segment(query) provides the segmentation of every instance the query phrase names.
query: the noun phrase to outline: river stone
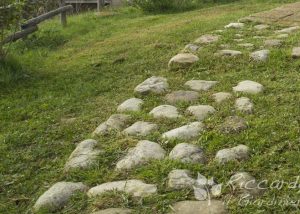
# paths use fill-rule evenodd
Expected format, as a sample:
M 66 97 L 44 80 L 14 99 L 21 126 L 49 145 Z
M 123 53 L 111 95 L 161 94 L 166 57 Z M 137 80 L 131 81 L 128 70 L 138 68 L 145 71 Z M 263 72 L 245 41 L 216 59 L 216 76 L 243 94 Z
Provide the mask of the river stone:
M 166 92 L 167 91 L 169 86 L 166 78 L 153 76 L 144 81 L 144 82 L 138 85 L 134 90 L 137 93 L 144 95 L 150 93 L 158 94 L 162 94 Z
M 77 145 L 76 149 L 72 152 L 69 158 L 64 167 L 65 171 L 76 168 L 82 168 L 84 169 L 89 167 L 95 163 L 97 156 L 101 151 L 95 148 L 97 144 L 97 141 L 90 139 L 87 140 L 83 141 Z
M 201 122 L 194 122 L 187 125 L 177 128 L 174 129 L 164 133 L 162 136 L 163 138 L 168 139 L 177 139 L 186 140 L 198 137 L 200 134 L 204 129 L 204 124 Z
M 82 183 L 64 182 L 60 182 L 56 183 L 40 196 L 33 207 L 35 211 L 37 211 L 41 209 L 45 209 L 51 212 L 54 212 L 58 210 L 63 208 L 73 194 L 78 191 L 79 192 L 85 192 L 88 188 L 87 186 Z
M 231 23 L 227 25 L 226 24 L 225 28 L 229 28 L 240 29 L 244 27 L 244 23 Z
M 220 36 L 218 35 L 211 35 L 207 34 L 209 35 L 204 35 L 195 40 L 195 43 L 198 44 L 208 44 L 213 43 L 218 41 Z
M 294 47 L 292 51 L 292 57 L 295 58 L 300 58 L 300 47 Z
M 268 57 L 269 57 L 270 51 L 268 50 L 261 50 L 253 52 L 250 54 L 250 58 L 256 61 L 260 61 L 264 62 L 267 61 Z
M 228 133 L 226 134 L 233 133 L 238 133 L 246 129 L 247 129 L 247 125 L 246 121 L 242 118 L 237 116 L 230 116 L 226 118 L 225 121 L 221 127 L 222 128 L 220 128 L 223 133 Z
M 238 44 L 238 46 L 246 48 L 252 48 L 255 46 L 251 43 L 241 43 L 243 44 Z
M 155 124 L 147 122 L 141 121 L 139 121 L 135 123 L 134 124 L 127 128 L 123 131 L 126 134 L 136 136 L 144 136 L 148 135 L 152 132 L 157 130 L 158 128 L 159 127 Z
M 116 168 L 116 169 L 121 170 L 125 169 L 126 170 L 131 169 L 137 166 L 143 165 L 152 160 L 162 160 L 165 156 L 165 150 L 158 144 L 150 141 L 144 140 L 143 141 L 139 141 L 139 143 L 133 148 L 129 150 L 127 155 L 117 163 Z
M 179 160 L 184 163 L 200 163 L 204 164 L 206 161 L 205 155 L 202 149 L 199 147 L 195 145 L 186 143 L 179 143 L 181 144 L 177 144 L 172 150 L 169 155 L 169 158 L 175 160 Z
M 236 92 L 242 92 L 252 94 L 256 94 L 261 93 L 264 89 L 263 85 L 262 85 L 259 83 L 252 81 L 248 80 L 244 80 L 246 81 L 239 82 L 237 86 L 233 87 L 233 91 Z
M 191 106 L 187 108 L 187 113 L 194 116 L 194 117 L 198 119 L 196 120 L 202 121 L 207 118 L 207 117 L 217 111 L 211 106 L 207 105 L 198 105 L 196 106 Z
M 214 54 L 217 56 L 228 56 L 233 57 L 237 56 L 242 55 L 242 52 L 241 51 L 231 50 L 221 50 L 216 53 Z
M 109 208 L 107 209 L 98 211 L 91 213 L 94 214 L 130 214 L 134 211 L 133 210 L 125 208 Z
M 170 188 L 180 190 L 178 189 L 192 188 L 195 183 L 195 179 L 191 178 L 190 173 L 190 171 L 188 170 L 175 169 L 170 172 L 168 176 L 168 187 Z
M 128 115 L 122 114 L 115 114 L 111 116 L 110 116 L 108 120 L 97 127 L 93 133 L 92 136 L 102 135 L 106 135 L 107 134 L 111 131 L 119 131 L 123 130 L 127 126 L 131 119 L 132 118 Z
M 198 45 L 194 44 L 189 44 L 185 46 L 184 51 L 185 52 L 190 52 L 194 53 L 198 51 L 200 48 Z
M 286 34 L 291 33 L 300 29 L 300 27 L 298 26 L 292 26 L 294 27 L 290 27 L 275 31 L 275 33 L 281 34 L 284 33 L 288 33 Z
M 240 97 L 242 98 L 238 98 L 235 102 L 235 106 L 237 110 L 247 113 L 252 113 L 253 111 L 253 106 L 254 106 L 250 99 L 246 97 Z
M 117 109 L 118 112 L 135 112 L 140 111 L 142 106 L 144 102 L 143 100 L 136 98 L 131 98 L 125 101 L 120 105 L 119 106 Z
M 179 102 L 190 102 L 197 101 L 199 97 L 199 96 L 198 92 L 192 91 L 188 91 L 178 90 L 180 91 L 175 91 L 170 93 L 165 96 L 165 98 L 168 103 L 175 104 Z
M 264 44 L 266 47 L 278 47 L 282 45 L 282 41 L 277 39 L 269 39 L 265 41 Z
M 281 39 L 288 38 L 290 36 L 287 34 L 280 34 L 276 36 L 276 38 Z
M 159 106 L 154 108 L 149 114 L 153 116 L 155 118 L 166 118 L 175 119 L 179 117 L 181 117 L 180 116 L 176 107 L 169 105 L 161 105 Z
M 87 194 L 90 197 L 95 197 L 109 191 L 117 191 L 124 192 L 128 194 L 132 195 L 135 197 L 146 197 L 154 194 L 157 193 L 157 189 L 156 185 L 152 184 L 147 184 L 140 180 L 136 180 L 134 179 L 132 180 L 127 180 L 110 182 L 101 184 L 90 189 Z
M 180 53 L 170 59 L 168 66 L 170 69 L 177 68 L 184 68 L 189 66 L 195 63 L 200 60 L 199 59 L 198 56 L 195 55 L 190 53 Z
M 172 207 L 172 211 L 169 213 L 172 214 L 219 214 L 227 214 L 226 208 L 223 202 L 222 201 L 214 200 L 210 200 L 209 202 L 207 201 L 182 201 L 175 203 Z
M 249 157 L 249 149 L 247 146 L 243 145 L 238 145 L 238 146 L 231 148 L 218 151 L 215 158 L 219 163 L 224 164 L 230 161 L 236 160 L 240 161 L 247 160 Z
M 207 91 L 217 84 L 219 82 L 215 81 L 198 80 L 190 80 L 188 81 L 187 81 L 184 85 L 188 87 L 192 90 L 197 91 Z
M 219 92 L 217 93 L 216 93 L 212 95 L 214 100 L 216 101 L 214 102 L 220 103 L 231 98 L 232 96 L 232 94 L 227 92 Z
M 264 30 L 269 28 L 271 26 L 263 24 L 258 24 L 260 25 L 256 25 L 253 27 L 257 30 Z

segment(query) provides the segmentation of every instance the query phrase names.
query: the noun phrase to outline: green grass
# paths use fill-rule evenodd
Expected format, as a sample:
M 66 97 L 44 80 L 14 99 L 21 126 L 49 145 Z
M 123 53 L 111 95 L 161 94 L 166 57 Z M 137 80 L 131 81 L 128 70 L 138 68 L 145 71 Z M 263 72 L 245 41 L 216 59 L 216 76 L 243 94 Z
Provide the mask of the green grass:
M 68 27 L 62 30 L 57 19 L 41 24 L 39 32 L 24 41 L 19 41 L 11 46 L 12 63 L 1 64 L 0 71 L 0 197 L 0 213 L 31 213 L 31 209 L 37 198 L 50 186 L 56 182 L 65 180 L 83 182 L 91 187 L 104 182 L 134 178 L 157 184 L 159 189 L 159 195 L 139 200 L 121 193 L 109 193 L 98 198 L 89 199 L 83 194 L 76 194 L 69 203 L 60 213 L 90 213 L 94 210 L 111 207 L 131 207 L 139 213 L 166 213 L 174 202 L 187 199 L 194 199 L 191 191 L 172 191 L 166 187 L 166 179 L 169 172 L 176 168 L 190 169 L 195 176 L 199 172 L 207 176 L 214 176 L 219 183 L 226 182 L 235 171 L 248 171 L 258 179 L 294 181 L 295 177 L 299 175 L 300 117 L 299 61 L 290 59 L 291 48 L 299 43 L 300 34 L 295 34 L 287 39 L 281 49 L 272 49 L 271 59 L 266 63 L 260 64 L 250 62 L 246 50 L 243 57 L 232 59 L 221 59 L 213 56 L 219 45 L 226 43 L 240 50 L 233 40 L 234 31 L 230 30 L 224 33 L 223 40 L 198 52 L 201 61 L 187 70 L 172 71 L 167 70 L 168 60 L 182 49 L 185 45 L 201 35 L 219 29 L 230 22 L 252 13 L 276 7 L 279 3 L 260 1 L 249 1 L 175 14 L 145 15 L 134 9 L 128 7 L 109 16 L 97 16 L 93 12 L 70 17 Z M 78 142 L 91 137 L 92 131 L 102 122 L 115 112 L 119 103 L 133 96 L 133 88 L 152 75 L 167 76 L 171 90 L 183 89 L 184 82 L 191 79 L 217 80 L 221 82 L 212 90 L 201 94 L 200 103 L 212 105 L 219 111 L 206 122 L 208 130 L 198 139 L 192 142 L 204 148 L 209 160 L 208 165 L 186 164 L 169 160 L 155 161 L 150 164 L 125 173 L 115 172 L 113 169 L 118 159 L 124 155 L 127 149 L 134 146 L 138 139 L 124 137 L 116 132 L 107 137 L 97 138 L 100 147 L 105 150 L 94 167 L 88 170 L 78 170 L 67 173 L 63 173 L 63 166 Z M 266 87 L 264 94 L 249 96 L 255 104 L 255 114 L 245 115 L 233 111 L 234 99 L 225 104 L 216 105 L 211 98 L 212 93 L 231 90 L 239 81 L 248 79 L 258 81 Z M 155 121 L 161 125 L 159 131 L 146 138 L 160 143 L 169 152 L 179 141 L 165 143 L 160 138 L 160 133 L 194 120 L 189 117 L 175 121 L 157 121 L 146 115 L 150 110 L 164 101 L 162 96 L 146 96 L 143 111 L 132 116 L 137 120 Z M 251 148 L 251 159 L 245 162 L 234 162 L 221 167 L 212 160 L 219 149 L 235 146 L 239 144 L 245 144 Z M 277 205 L 260 207 L 256 205 L 240 207 L 234 199 L 229 205 L 230 213 L 297 213 L 296 208 Z M 248 121 L 250 128 L 240 134 L 226 135 L 219 132 L 217 128 L 228 115 L 240 115 Z M 271 200 L 275 197 L 300 198 L 297 189 L 268 190 L 262 199 Z M 247 42 L 253 42 L 258 49 L 262 44 L 263 40 L 252 40 L 253 32 L 249 24 L 243 33 Z M 77 118 L 71 123 L 62 122 L 67 118 Z M 270 37 L 275 26 L 264 34 Z M 224 192 L 223 199 L 231 195 L 229 190 Z M 179 110 L 183 113 L 187 105 L 181 105 Z

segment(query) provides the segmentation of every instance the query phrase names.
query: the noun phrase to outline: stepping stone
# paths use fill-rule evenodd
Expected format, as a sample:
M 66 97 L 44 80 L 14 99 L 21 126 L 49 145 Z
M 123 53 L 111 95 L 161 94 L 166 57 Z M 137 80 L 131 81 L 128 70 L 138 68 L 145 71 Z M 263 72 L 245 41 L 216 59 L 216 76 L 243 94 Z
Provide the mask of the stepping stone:
M 175 104 L 179 102 L 193 102 L 198 100 L 199 99 L 199 95 L 198 92 L 192 91 L 188 91 L 178 90 L 180 91 L 175 91 L 168 94 L 167 94 L 165 98 L 168 103 Z
M 198 61 L 199 61 L 199 57 L 193 54 L 189 53 L 180 53 L 178 54 L 172 58 L 171 59 L 168 64 L 168 66 L 170 69 L 185 68 L 190 66 Z
M 217 93 L 216 93 L 212 95 L 214 100 L 216 101 L 214 102 L 220 103 L 231 98 L 232 96 L 232 94 L 227 92 L 219 92 Z
M 204 124 L 200 122 L 194 122 L 187 125 L 177 128 L 174 129 L 164 133 L 162 136 L 162 138 L 169 139 L 177 139 L 186 140 L 198 137 L 200 134 L 204 129 Z
M 233 57 L 237 56 L 242 55 L 242 52 L 234 50 L 221 50 L 216 53 L 214 54 L 217 56 L 228 56 Z
M 198 121 L 202 121 L 208 117 L 210 115 L 216 112 L 216 111 L 212 106 L 206 105 L 198 105 L 196 106 L 191 106 L 187 108 L 187 113 L 194 116 Z
M 243 42 L 245 40 L 243 39 L 233 39 L 233 41 L 238 42 Z
M 195 40 L 195 42 L 193 43 L 200 44 L 207 44 L 214 43 L 218 41 L 220 37 L 219 35 L 211 35 L 207 34 L 209 35 L 204 35 Z
M 241 43 L 243 44 L 238 44 L 238 46 L 246 48 L 252 48 L 255 46 L 251 43 Z
M 211 81 L 199 80 L 189 80 L 191 81 L 187 81 L 184 85 L 188 87 L 192 90 L 197 91 L 207 91 L 217 84 L 219 82 L 215 81 Z
M 228 134 L 238 133 L 246 129 L 247 129 L 247 125 L 246 121 L 242 118 L 237 116 L 230 116 L 226 118 L 224 123 L 221 125 L 220 129 L 223 133 Z
M 279 39 L 287 38 L 290 36 L 287 34 L 280 34 L 275 37 Z
M 226 29 L 231 28 L 236 29 L 240 29 L 244 27 L 244 23 L 231 23 L 225 26 Z
M 261 195 L 265 192 L 264 191 L 259 185 L 255 178 L 248 173 L 246 172 L 241 172 L 234 174 L 230 179 L 229 184 L 234 188 L 232 189 L 243 195 L 243 197 L 250 196 L 256 197 Z
M 76 149 L 73 151 L 65 165 L 64 169 L 65 171 L 69 171 L 71 169 L 80 168 L 84 169 L 88 168 L 92 165 L 93 165 L 96 160 L 97 156 L 102 152 L 98 149 L 96 149 L 97 141 L 90 139 L 87 140 L 83 141 L 77 145 Z
M 253 27 L 257 30 L 265 30 L 269 28 L 271 26 L 263 24 L 258 24 L 260 25 L 256 25 Z
M 199 147 L 195 145 L 186 143 L 179 143 L 181 144 L 177 144 L 170 153 L 169 156 L 170 159 L 175 160 L 179 160 L 184 163 L 199 163 L 203 164 L 206 162 L 206 158 L 204 153 L 202 149 Z
M 240 97 L 242 98 L 238 98 L 235 102 L 235 105 L 236 109 L 242 112 L 248 113 L 252 113 L 253 111 L 253 106 L 254 106 L 250 99 L 246 97 Z
M 87 193 L 88 197 L 94 197 L 99 196 L 109 191 L 117 191 L 124 192 L 128 194 L 132 195 L 135 197 L 146 197 L 157 193 L 157 189 L 156 185 L 152 184 L 147 184 L 140 180 L 136 180 L 134 179 L 132 180 L 127 180 L 110 182 L 101 184 L 90 189 Z
M 54 212 L 59 210 L 63 208 L 69 200 L 72 195 L 77 192 L 83 192 L 87 191 L 88 187 L 82 183 L 64 182 L 60 182 L 56 183 L 40 196 L 33 207 L 36 212 L 42 209 L 43 210 L 45 209 L 50 212 Z
M 99 135 L 105 135 L 112 131 L 119 131 L 123 130 L 127 126 L 131 119 L 132 118 L 128 115 L 122 114 L 114 114 L 105 122 L 99 125 L 92 134 L 93 137 Z
M 171 210 L 170 214 L 196 214 L 201 212 L 201 214 L 226 214 L 228 213 L 224 204 L 222 201 L 214 200 L 210 200 L 209 202 L 207 201 L 182 201 L 175 203 L 172 207 L 172 212 Z
M 162 106 L 155 107 L 149 114 L 153 116 L 155 118 L 164 118 L 175 119 L 181 117 L 181 115 L 179 115 L 177 108 L 173 106 L 169 105 L 160 105 Z
M 233 91 L 236 92 L 242 92 L 252 94 L 257 94 L 263 92 L 264 88 L 262 84 L 252 81 L 248 80 L 244 80 L 246 81 L 239 82 L 237 86 L 233 87 Z
M 147 163 L 152 160 L 160 160 L 164 159 L 166 153 L 164 149 L 158 144 L 150 141 L 144 140 L 143 141 L 139 141 L 139 143 L 134 148 L 130 149 L 127 155 L 117 163 L 116 168 L 118 170 L 126 170 L 131 169 L 137 166 L 143 165 Z
M 190 171 L 188 170 L 175 169 L 170 172 L 168 176 L 168 187 L 174 189 L 178 190 L 183 189 L 191 189 L 195 183 L 195 179 L 191 178 Z
M 189 44 L 185 46 L 184 51 L 190 52 L 194 53 L 198 51 L 200 48 L 198 45 L 194 44 Z
M 300 29 L 300 27 L 298 26 L 292 26 L 294 27 L 284 28 L 285 29 L 275 31 L 275 33 L 282 34 L 283 33 L 287 33 L 287 34 L 291 33 Z
M 166 78 L 153 76 L 144 81 L 144 82 L 138 85 L 134 90 L 135 92 L 143 95 L 151 93 L 157 94 L 161 94 L 165 93 L 168 89 L 169 86 Z
M 300 58 L 300 47 L 294 47 L 292 51 L 292 57 L 296 59 L 296 58 Z
M 266 40 L 264 43 L 265 46 L 268 47 L 278 47 L 282 45 L 282 41 L 277 39 L 268 39 L 270 40 Z
M 241 161 L 249 159 L 249 149 L 247 146 L 243 145 L 238 145 L 238 146 L 231 148 L 218 151 L 215 158 L 218 163 L 224 164 L 230 161 L 235 161 L 233 160 Z
M 91 213 L 94 214 L 129 214 L 133 213 L 133 210 L 125 208 L 107 208 L 109 209 L 102 210 L 95 212 Z
M 120 105 L 119 106 L 117 109 L 118 112 L 135 112 L 140 111 L 142 106 L 144 102 L 143 100 L 136 98 L 131 98 L 125 101 Z
M 267 61 L 268 57 L 269 57 L 270 51 L 268 50 L 259 50 L 261 51 L 256 51 L 251 53 L 250 56 L 250 58 L 256 61 L 260 61 L 264 62 Z
M 142 121 L 138 121 L 129 127 L 122 132 L 128 135 L 139 136 L 146 136 L 155 131 L 158 129 L 158 126 L 155 124 L 147 122 Z

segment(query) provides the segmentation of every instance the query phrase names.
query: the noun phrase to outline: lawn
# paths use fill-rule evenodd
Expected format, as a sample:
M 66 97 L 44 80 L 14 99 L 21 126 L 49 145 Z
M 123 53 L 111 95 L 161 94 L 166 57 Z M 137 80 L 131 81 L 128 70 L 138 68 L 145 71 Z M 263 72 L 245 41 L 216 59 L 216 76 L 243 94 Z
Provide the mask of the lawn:
M 199 51 L 200 61 L 188 69 L 173 71 L 168 70 L 167 65 L 170 58 L 176 54 L 187 44 L 202 35 L 224 27 L 228 23 L 250 14 L 278 6 L 280 1 L 243 1 L 180 13 L 162 14 L 144 14 L 137 9 L 125 8 L 111 14 L 97 15 L 91 12 L 68 17 L 68 27 L 63 30 L 57 19 L 41 24 L 38 32 L 27 39 L 10 46 L 14 67 L 0 72 L 0 213 L 32 213 L 31 209 L 38 197 L 54 183 L 60 181 L 83 182 L 91 187 L 104 182 L 134 178 L 158 185 L 159 194 L 140 200 L 124 194 L 110 193 L 101 197 L 89 199 L 84 194 L 77 194 L 60 213 L 90 213 L 95 210 L 113 207 L 127 207 L 135 209 L 139 213 L 166 213 L 174 202 L 193 198 L 193 191 L 174 191 L 167 188 L 166 183 L 168 173 L 175 168 L 190 169 L 195 177 L 198 172 L 208 176 L 214 176 L 219 183 L 226 182 L 235 171 L 248 171 L 258 179 L 294 181 L 299 174 L 300 166 L 300 100 L 299 73 L 300 61 L 290 58 L 291 47 L 299 45 L 300 33 L 295 33 L 285 40 L 284 47 L 271 49 L 270 61 L 261 64 L 249 61 L 248 50 L 242 57 L 221 59 L 213 55 L 221 44 L 229 44 L 234 48 L 238 49 L 233 39 L 235 31 L 230 29 L 223 34 L 222 40 Z M 199 103 L 215 106 L 217 112 L 205 122 L 207 129 L 194 143 L 204 148 L 209 161 L 208 165 L 186 164 L 170 160 L 154 161 L 147 165 L 125 173 L 117 172 L 113 170 L 117 161 L 125 154 L 127 149 L 137 144 L 137 138 L 125 137 L 117 133 L 97 138 L 99 145 L 105 152 L 99 156 L 97 164 L 89 170 L 77 170 L 67 173 L 63 172 L 64 164 L 79 141 L 90 138 L 94 129 L 116 111 L 117 106 L 125 100 L 134 96 L 133 88 L 150 76 L 162 76 L 168 79 L 171 90 L 183 90 L 185 81 L 193 79 L 216 80 L 220 82 L 211 90 L 202 94 Z M 247 96 L 255 103 L 255 114 L 246 115 L 234 111 L 234 99 L 221 105 L 215 104 L 211 97 L 214 92 L 229 91 L 239 82 L 247 79 L 259 82 L 267 88 L 263 94 Z M 146 101 L 142 112 L 132 115 L 135 121 L 139 120 L 152 121 L 160 124 L 158 131 L 147 138 L 162 145 L 169 152 L 179 141 L 163 142 L 159 134 L 194 120 L 190 116 L 174 121 L 162 120 L 158 121 L 147 115 L 150 110 L 164 102 L 164 97 L 151 95 L 142 98 Z M 278 204 L 260 206 L 256 204 L 240 206 L 234 197 L 227 206 L 231 213 L 298 213 L 294 206 Z M 222 166 L 213 161 L 216 152 L 221 149 L 235 146 L 239 144 L 245 144 L 251 148 L 251 158 L 244 162 L 235 162 Z M 239 134 L 221 134 L 217 128 L 227 116 L 238 114 L 248 121 L 249 129 Z M 274 198 L 299 199 L 298 189 L 269 189 L 261 199 L 270 201 Z M 243 33 L 247 41 L 253 43 L 258 50 L 264 41 L 252 39 L 256 35 L 249 23 Z M 272 36 L 277 26 L 273 26 L 262 35 Z M 225 201 L 231 194 L 230 190 L 225 190 L 222 197 Z M 182 113 L 188 105 L 182 104 L 178 107 Z

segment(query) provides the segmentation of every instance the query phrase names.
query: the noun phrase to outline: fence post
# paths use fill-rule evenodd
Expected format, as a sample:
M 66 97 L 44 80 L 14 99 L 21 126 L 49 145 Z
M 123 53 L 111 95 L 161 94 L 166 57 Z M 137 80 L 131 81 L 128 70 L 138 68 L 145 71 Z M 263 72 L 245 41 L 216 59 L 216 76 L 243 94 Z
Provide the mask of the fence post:
M 97 11 L 100 12 L 101 4 L 101 0 L 97 0 Z
M 65 11 L 66 12 L 62 12 L 60 16 L 61 18 L 61 23 L 63 27 L 66 27 L 67 23 L 67 12 Z M 67 5 L 65 4 L 65 0 L 60 0 L 60 7 Z

